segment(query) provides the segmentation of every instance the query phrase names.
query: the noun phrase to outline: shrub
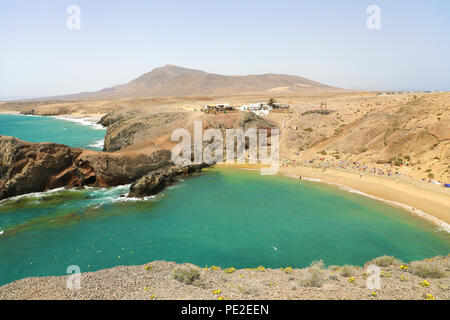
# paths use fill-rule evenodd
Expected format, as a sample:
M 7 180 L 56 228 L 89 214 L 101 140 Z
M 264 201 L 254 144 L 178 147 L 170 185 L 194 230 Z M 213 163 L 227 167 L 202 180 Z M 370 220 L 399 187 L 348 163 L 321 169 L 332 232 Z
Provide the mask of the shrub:
M 416 262 L 412 262 L 409 266 L 409 271 L 413 274 L 420 277 L 425 278 L 441 278 L 446 277 L 446 272 L 444 268 L 435 263 L 420 261 L 414 261 Z
M 200 276 L 199 272 L 197 269 L 190 267 L 178 267 L 173 270 L 173 274 L 172 274 L 174 278 L 175 279 L 183 283 L 188 285 L 192 284 L 197 280 L 199 280 Z
M 342 276 L 347 277 L 351 276 L 355 271 L 355 267 L 348 265 L 344 265 L 344 266 L 340 268 L 340 272 Z
M 327 269 L 330 271 L 334 272 L 339 271 L 340 267 L 341 266 L 334 265 L 330 265 Z
M 306 274 L 305 278 L 300 281 L 301 285 L 307 287 L 321 287 L 323 284 L 325 280 L 324 278 L 324 274 L 323 270 L 316 268 L 309 268 L 305 270 L 305 274 Z
M 339 277 L 335 275 L 330 275 L 329 278 L 330 280 L 337 281 L 339 280 Z
M 300 282 L 301 285 L 307 287 L 321 287 L 325 281 L 325 279 L 324 264 L 322 260 L 317 260 L 312 262 L 308 268 L 303 271 L 302 279 Z
M 374 259 L 371 261 L 370 262 L 378 266 L 379 267 L 387 267 L 392 265 L 402 263 L 394 257 L 385 255 Z
M 235 268 L 231 267 L 226 269 L 225 268 L 224 273 L 226 273 L 230 274 L 235 272 L 237 270 Z
M 313 261 L 310 265 L 310 268 L 323 269 L 324 269 L 324 264 L 323 260 L 317 260 Z

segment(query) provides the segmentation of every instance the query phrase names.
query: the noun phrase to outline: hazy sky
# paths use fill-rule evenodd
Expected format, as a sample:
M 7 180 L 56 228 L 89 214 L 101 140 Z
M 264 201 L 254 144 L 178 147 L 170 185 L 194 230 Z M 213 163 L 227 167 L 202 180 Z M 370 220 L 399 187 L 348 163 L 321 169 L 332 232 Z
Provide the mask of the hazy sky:
M 191 0 L 166 1 L 60 0 L 0 0 L 0 97 L 27 97 L 53 95 L 95 90 L 127 82 L 156 67 L 171 64 L 222 74 L 284 73 L 303 76 L 326 84 L 353 89 L 435 90 L 450 90 L 450 0 L 415 1 L 411 0 L 332 0 L 328 1 L 276 0 L 203 1 Z M 369 30 L 365 24 L 369 15 L 365 11 L 370 4 L 381 8 L 381 30 Z M 81 8 L 81 30 L 69 30 L 65 24 L 70 15 L 66 11 L 71 3 Z

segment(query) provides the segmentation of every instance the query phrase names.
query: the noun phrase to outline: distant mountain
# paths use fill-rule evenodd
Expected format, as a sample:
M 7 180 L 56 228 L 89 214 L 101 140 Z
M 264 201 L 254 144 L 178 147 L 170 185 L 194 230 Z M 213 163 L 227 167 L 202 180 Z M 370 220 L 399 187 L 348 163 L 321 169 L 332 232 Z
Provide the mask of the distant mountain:
M 204 72 L 202 71 L 184 68 L 172 65 L 168 65 L 155 69 L 126 84 L 103 89 L 95 92 L 86 92 L 77 94 L 55 97 L 59 99 L 100 99 L 146 97 L 191 96 L 234 95 L 261 94 L 289 94 L 310 92 L 335 91 L 343 91 L 343 89 L 329 86 L 297 76 L 278 74 L 271 74 L 236 76 L 228 76 Z

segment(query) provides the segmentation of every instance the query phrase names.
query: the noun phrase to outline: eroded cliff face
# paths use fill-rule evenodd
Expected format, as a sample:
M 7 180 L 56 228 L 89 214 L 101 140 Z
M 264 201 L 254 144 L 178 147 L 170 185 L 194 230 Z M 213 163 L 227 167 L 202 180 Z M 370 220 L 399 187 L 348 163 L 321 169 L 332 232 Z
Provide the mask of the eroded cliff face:
M 28 143 L 12 137 L 0 136 L 0 199 L 33 192 L 40 192 L 61 187 L 73 188 L 89 185 L 89 186 L 108 187 L 131 183 L 148 173 L 157 170 L 165 171 L 172 166 L 170 150 L 159 150 L 147 155 L 124 155 L 93 152 L 52 143 Z
M 96 175 L 94 170 L 90 163 L 80 158 L 81 149 L 70 148 L 66 146 L 52 143 L 42 143 L 38 144 L 28 143 L 12 137 L 0 136 L 0 199 L 32 192 L 38 192 L 61 187 L 76 187 L 95 183 L 96 179 Z
M 105 144 L 104 151 L 110 152 L 114 152 L 150 139 L 154 139 L 171 133 L 176 127 L 184 125 L 179 122 L 188 117 L 186 112 L 163 112 L 157 113 L 133 109 L 131 110 L 111 112 L 107 114 L 100 119 L 99 123 L 107 128 L 107 132 L 105 136 Z
M 97 153 L 82 153 L 79 158 L 88 162 L 92 167 L 96 175 L 96 186 L 107 187 L 132 183 L 141 177 L 150 172 L 157 170 L 166 170 L 172 166 L 171 157 L 171 152 L 167 150 L 157 150 L 148 155 L 142 154 L 135 155 L 95 152 Z

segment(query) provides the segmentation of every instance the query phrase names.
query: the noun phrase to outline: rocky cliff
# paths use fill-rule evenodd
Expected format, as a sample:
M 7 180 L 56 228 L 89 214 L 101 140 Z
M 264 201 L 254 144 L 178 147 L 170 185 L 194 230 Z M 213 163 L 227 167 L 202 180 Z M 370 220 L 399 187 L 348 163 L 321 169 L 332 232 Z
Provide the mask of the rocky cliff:
M 159 170 L 151 172 L 137 180 L 136 182 L 131 185 L 130 190 L 129 197 L 143 197 L 157 194 L 161 191 L 166 187 L 175 181 L 177 177 L 186 176 L 190 175 L 195 172 L 199 172 L 200 170 L 208 166 L 205 164 L 199 164 L 197 165 L 191 165 L 183 167 L 174 167 L 164 170 Z
M 40 192 L 61 187 L 73 188 L 89 185 L 89 186 L 108 187 L 131 183 L 146 175 L 159 177 L 155 187 L 151 184 L 144 188 L 144 181 L 139 181 L 134 190 L 136 196 L 144 196 L 159 191 L 172 180 L 176 174 L 184 174 L 193 170 L 180 168 L 172 169 L 171 154 L 169 150 L 157 150 L 150 154 L 126 155 L 87 151 L 58 144 L 50 143 L 28 143 L 12 137 L 0 136 L 0 199 L 33 192 Z
M 50 143 L 46 143 L 36 144 L 28 143 L 12 137 L 0 136 L 0 199 L 27 193 L 32 192 L 38 192 L 65 186 L 70 187 L 74 187 L 96 183 L 96 175 L 90 163 L 80 158 L 82 150 L 72 148 L 62 145 Z
M 102 117 L 98 123 L 108 128 L 105 137 L 105 144 L 104 151 L 111 152 L 118 151 L 130 146 L 150 139 L 154 139 L 170 133 L 176 128 L 178 123 L 187 117 L 185 112 L 161 112 L 157 113 L 135 109 L 130 110 L 111 112 Z

